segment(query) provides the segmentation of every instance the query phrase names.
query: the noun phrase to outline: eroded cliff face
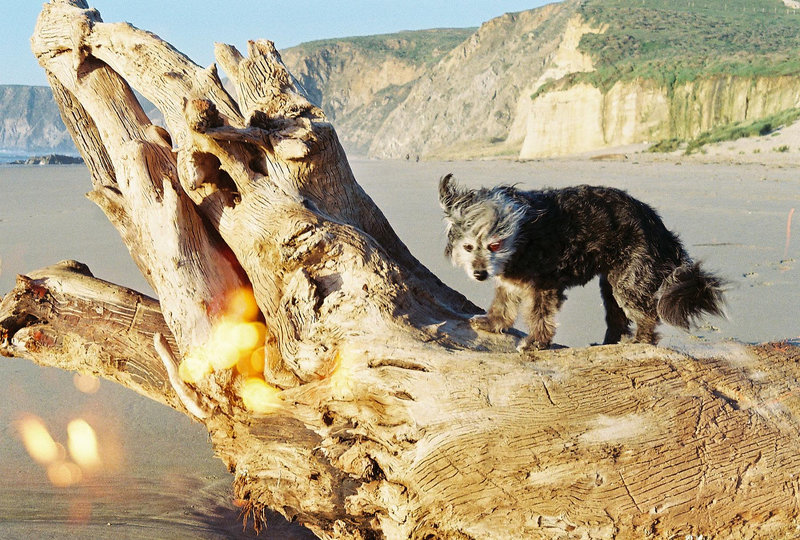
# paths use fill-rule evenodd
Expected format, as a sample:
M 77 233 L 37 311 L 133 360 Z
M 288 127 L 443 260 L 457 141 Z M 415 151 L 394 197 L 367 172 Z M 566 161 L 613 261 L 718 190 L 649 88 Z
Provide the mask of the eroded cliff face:
M 282 51 L 282 58 L 287 67 L 303 87 L 310 99 L 322 108 L 335 126 L 345 149 L 350 153 L 365 155 L 375 135 L 386 118 L 408 95 L 411 88 L 428 69 L 473 33 L 475 29 L 436 29 L 377 36 L 322 41 L 305 44 Z
M 527 131 L 519 153 L 520 158 L 536 158 L 565 155 L 648 140 L 664 139 L 669 131 L 669 105 L 665 90 L 652 81 L 636 81 L 632 83 L 618 83 L 606 94 L 590 84 L 579 84 L 563 90 L 542 93 L 532 101 L 526 124 Z
M 647 79 L 618 82 L 606 93 L 586 82 L 540 94 L 532 99 L 526 122 L 526 133 L 518 157 L 525 159 L 558 156 L 672 138 L 689 139 L 716 126 L 739 121 L 759 119 L 786 109 L 800 106 L 800 77 L 790 76 L 766 78 L 754 78 L 727 76 L 713 76 L 677 85 L 670 89 L 655 81 Z
M 313 101 L 320 105 L 337 128 L 337 132 L 345 148 L 352 153 L 365 154 L 378 127 L 392 108 L 407 95 L 407 85 L 418 78 L 425 66 L 385 56 L 379 60 L 344 42 L 318 51 L 309 55 L 298 49 L 285 50 L 282 55 L 285 63 Z
M 504 155 L 515 156 L 519 151 L 519 141 L 509 141 L 510 128 L 515 121 L 519 98 L 530 93 L 531 81 L 537 80 L 552 64 L 575 6 L 572 1 L 561 4 L 552 4 L 535 10 L 503 15 L 487 22 L 467 40 L 453 50 L 437 64 L 428 69 L 412 87 L 406 99 L 389 114 L 376 133 L 369 150 L 371 156 L 383 158 L 401 158 L 407 156 L 418 156 L 422 158 L 462 158 Z
M 561 40 L 555 52 L 548 60 L 544 72 L 523 91 L 517 102 L 514 118 L 507 137 L 508 145 L 519 150 L 527 139 L 530 131 L 537 128 L 529 123 L 533 112 L 531 95 L 549 81 L 561 79 L 569 74 L 594 71 L 594 67 L 590 56 L 579 50 L 579 44 L 582 37 L 588 33 L 602 32 L 606 29 L 602 27 L 595 27 L 583 21 L 580 16 L 573 15 L 567 23 Z M 573 123 L 568 119 L 564 124 Z M 581 111 L 584 115 L 590 111 Z M 554 129 L 561 129 L 558 125 Z M 570 134 L 565 133 L 568 139 Z
M 800 76 L 764 77 L 751 77 L 717 76 L 699 80 L 676 87 L 671 102 L 670 113 L 672 125 L 671 137 L 690 138 L 717 125 L 739 121 L 759 119 L 786 109 L 800 106 Z

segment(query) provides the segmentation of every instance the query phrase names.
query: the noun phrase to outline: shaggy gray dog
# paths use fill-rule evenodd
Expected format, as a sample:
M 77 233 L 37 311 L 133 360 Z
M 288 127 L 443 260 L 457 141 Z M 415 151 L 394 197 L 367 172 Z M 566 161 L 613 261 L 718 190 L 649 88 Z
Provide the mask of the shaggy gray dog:
M 525 317 L 530 333 L 520 344 L 520 350 L 549 348 L 555 332 L 555 316 L 565 298 L 566 288 L 584 284 L 599 274 L 607 326 L 604 345 L 624 340 L 657 344 L 656 324 L 660 321 L 686 329 L 703 313 L 722 315 L 724 281 L 702 269 L 700 264 L 691 260 L 676 235 L 667 229 L 654 209 L 620 190 L 606 187 L 583 186 L 537 191 L 520 191 L 508 185 L 469 191 L 458 186 L 449 173 L 439 181 L 439 198 L 447 224 L 447 243 L 444 254 L 479 282 L 491 277 L 496 279 L 496 294 L 487 314 L 472 319 L 473 326 L 484 331 L 501 332 L 513 326 L 522 300 L 529 302 Z M 631 335 L 630 321 L 636 324 L 635 334 Z

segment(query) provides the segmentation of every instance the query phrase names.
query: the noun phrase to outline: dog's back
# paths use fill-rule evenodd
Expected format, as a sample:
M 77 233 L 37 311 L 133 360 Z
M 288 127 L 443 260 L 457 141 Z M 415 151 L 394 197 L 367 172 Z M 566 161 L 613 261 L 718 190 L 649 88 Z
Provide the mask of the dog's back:
M 689 259 L 677 236 L 666 228 L 657 212 L 653 208 L 618 189 L 605 187 L 583 185 L 569 188 L 537 191 L 518 192 L 528 203 L 532 210 L 522 226 L 515 255 L 506 266 L 505 274 L 509 277 L 524 276 L 548 287 L 555 286 L 568 287 L 584 284 L 599 274 L 607 274 L 635 259 L 652 267 L 659 284 L 675 268 Z

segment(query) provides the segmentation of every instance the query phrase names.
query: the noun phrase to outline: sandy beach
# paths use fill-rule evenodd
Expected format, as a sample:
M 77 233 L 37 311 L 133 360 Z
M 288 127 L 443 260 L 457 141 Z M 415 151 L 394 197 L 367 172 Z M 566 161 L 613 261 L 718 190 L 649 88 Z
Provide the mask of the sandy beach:
M 662 346 L 685 350 L 723 346 L 729 340 L 757 342 L 795 338 L 800 335 L 800 288 L 798 282 L 800 235 L 793 209 L 800 209 L 800 126 L 757 139 L 715 145 L 702 154 L 690 156 L 640 153 L 641 147 L 617 149 L 574 158 L 521 162 L 505 161 L 425 162 L 350 160 L 357 179 L 377 203 L 414 254 L 448 284 L 485 308 L 492 296 L 492 285 L 471 281 L 443 257 L 444 231 L 436 194 L 438 178 L 449 171 L 468 186 L 514 183 L 524 188 L 557 187 L 583 183 L 617 186 L 657 208 L 668 227 L 680 235 L 689 253 L 729 281 L 727 319 L 710 319 L 690 334 L 662 327 Z M 231 477 L 216 457 L 201 426 L 178 413 L 106 381 L 92 394 L 77 390 L 73 374 L 36 366 L 27 360 L 1 358 L 0 363 L 0 476 L 0 538 L 36 537 L 41 538 L 206 538 L 255 537 L 252 531 L 244 532 L 230 491 Z M 96 276 L 152 294 L 112 226 L 98 209 L 82 195 L 90 189 L 88 171 L 82 166 L 0 166 L 0 293 L 11 290 L 16 275 L 69 258 L 87 263 Z M 54 487 L 41 467 L 29 457 L 18 437 L 17 422 L 26 414 L 41 417 L 55 440 L 64 444 L 68 422 L 81 417 L 96 429 L 103 468 L 68 487 Z M 587 346 L 602 339 L 604 331 L 603 310 L 596 282 L 567 292 L 568 299 L 558 318 L 557 343 L 572 347 Z M 312 538 L 307 531 L 275 518 L 258 538 Z

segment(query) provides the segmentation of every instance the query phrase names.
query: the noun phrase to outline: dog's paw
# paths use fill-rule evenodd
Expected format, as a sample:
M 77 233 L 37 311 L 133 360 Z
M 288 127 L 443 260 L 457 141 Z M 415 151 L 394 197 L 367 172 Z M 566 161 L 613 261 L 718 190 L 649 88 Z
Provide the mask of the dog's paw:
M 651 335 L 638 336 L 634 335 L 623 336 L 619 343 L 622 344 L 644 344 L 657 345 L 659 338 L 657 334 L 655 335 L 651 334 Z
M 550 347 L 550 343 L 543 343 L 534 339 L 531 335 L 519 341 L 517 347 L 517 351 L 521 353 L 532 352 L 548 349 Z
M 485 315 L 480 315 L 472 317 L 469 321 L 473 329 L 489 332 L 496 333 L 501 333 L 504 329 L 498 326 L 492 319 Z

